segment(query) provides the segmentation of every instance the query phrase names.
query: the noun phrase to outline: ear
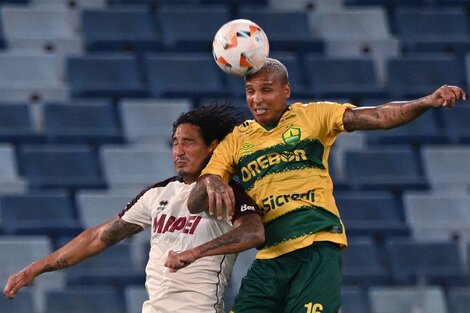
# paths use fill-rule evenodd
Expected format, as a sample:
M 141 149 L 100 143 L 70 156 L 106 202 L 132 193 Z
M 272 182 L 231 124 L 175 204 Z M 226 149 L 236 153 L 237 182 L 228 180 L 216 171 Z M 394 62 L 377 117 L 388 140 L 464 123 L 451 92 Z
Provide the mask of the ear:
M 214 139 L 210 144 L 209 147 L 212 154 L 213 152 L 218 145 L 220 141 L 218 139 Z
M 286 100 L 290 98 L 291 96 L 291 89 L 289 81 L 285 86 L 285 98 Z

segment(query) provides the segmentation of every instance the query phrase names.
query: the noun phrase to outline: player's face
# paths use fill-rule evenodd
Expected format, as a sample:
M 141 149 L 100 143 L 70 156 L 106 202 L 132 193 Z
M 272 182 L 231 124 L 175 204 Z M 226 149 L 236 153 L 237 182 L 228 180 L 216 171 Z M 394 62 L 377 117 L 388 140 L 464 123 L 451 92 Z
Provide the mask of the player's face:
M 176 129 L 172 138 L 173 146 L 172 150 L 173 152 L 173 159 L 176 170 L 179 175 L 181 175 L 186 183 L 190 183 L 195 182 L 203 169 L 209 160 L 217 144 L 215 140 L 211 145 L 207 146 L 204 141 L 199 127 L 192 124 L 185 123 L 179 125 Z
M 246 100 L 250 111 L 257 122 L 264 126 L 272 124 L 278 121 L 287 107 L 287 100 L 290 96 L 290 85 L 281 81 L 276 73 L 262 71 L 255 74 L 248 79 L 245 84 L 246 92 Z

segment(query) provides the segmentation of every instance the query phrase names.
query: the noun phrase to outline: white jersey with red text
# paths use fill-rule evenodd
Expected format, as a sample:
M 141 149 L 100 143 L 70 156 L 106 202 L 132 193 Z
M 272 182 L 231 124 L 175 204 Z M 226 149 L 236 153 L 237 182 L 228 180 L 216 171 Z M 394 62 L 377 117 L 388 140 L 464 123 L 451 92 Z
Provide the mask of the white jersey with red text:
M 145 229 L 151 226 L 151 245 L 148 262 L 146 268 L 146 288 L 150 299 L 144 302 L 142 312 L 147 313 L 185 312 L 192 313 L 224 313 L 223 296 L 237 255 L 231 254 L 204 257 L 197 260 L 188 266 L 172 273 L 164 266 L 169 250 L 181 251 L 197 246 L 213 239 L 231 230 L 233 225 L 227 220 L 218 220 L 207 213 L 192 214 L 188 211 L 186 203 L 190 192 L 196 184 L 186 185 L 180 177 L 173 177 L 150 187 L 141 192 L 126 208 L 120 215 L 124 221 L 139 225 Z M 255 213 L 254 203 L 243 191 L 241 187 L 236 184 L 232 186 L 236 195 L 236 209 L 232 218 L 232 222 L 242 215 Z

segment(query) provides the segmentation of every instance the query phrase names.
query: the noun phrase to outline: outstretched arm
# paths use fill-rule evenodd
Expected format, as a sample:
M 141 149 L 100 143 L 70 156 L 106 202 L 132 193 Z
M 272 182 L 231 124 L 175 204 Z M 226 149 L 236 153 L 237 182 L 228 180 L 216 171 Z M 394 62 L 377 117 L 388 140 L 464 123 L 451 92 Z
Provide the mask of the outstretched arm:
M 125 238 L 133 235 L 143 230 L 140 226 L 126 222 L 117 217 L 102 224 L 86 230 L 59 249 L 42 259 L 29 265 L 20 271 L 10 276 L 3 291 L 4 295 L 10 299 L 14 298 L 20 289 L 32 283 L 36 277 L 43 273 L 70 267 L 88 258 L 101 252 L 107 248 L 119 242 Z
M 192 190 L 189 196 L 187 204 L 189 211 L 193 214 L 199 213 L 208 210 L 210 215 L 217 215 L 218 220 L 223 218 L 223 210 L 225 206 L 227 209 L 226 215 L 231 218 L 235 204 L 235 197 L 232 189 L 228 184 L 224 182 L 220 176 L 211 174 L 207 174 L 200 177 L 197 182 L 195 187 Z
M 164 265 L 169 268 L 171 272 L 175 272 L 180 269 L 187 266 L 202 257 L 214 255 L 228 254 L 241 252 L 251 248 L 259 246 L 263 244 L 265 239 L 264 234 L 264 228 L 261 222 L 259 215 L 254 213 L 254 214 L 245 215 L 236 220 L 234 224 L 234 229 L 208 242 L 194 248 L 180 252 L 170 251 Z
M 413 120 L 430 108 L 435 108 L 444 107 L 449 108 L 453 107 L 456 101 L 461 99 L 466 100 L 465 92 L 460 88 L 456 86 L 452 86 L 444 85 L 439 88 L 430 95 L 414 100 L 408 101 L 396 101 L 374 107 L 365 107 L 350 109 L 346 110 L 343 117 L 344 126 L 347 131 L 364 130 L 371 130 L 388 129 L 400 126 Z

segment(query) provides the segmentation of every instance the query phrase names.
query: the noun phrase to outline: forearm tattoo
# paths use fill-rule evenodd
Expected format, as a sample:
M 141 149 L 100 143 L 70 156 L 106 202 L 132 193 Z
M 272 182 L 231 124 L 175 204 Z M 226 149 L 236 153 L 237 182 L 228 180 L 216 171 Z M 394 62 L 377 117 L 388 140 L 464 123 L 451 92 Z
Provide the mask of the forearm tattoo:
M 54 265 L 48 264 L 44 266 L 40 273 L 43 274 L 41 273 L 49 272 L 62 269 L 69 267 L 69 264 L 67 260 L 63 259 L 59 259 Z
M 144 230 L 138 225 L 126 222 L 120 219 L 118 219 L 109 226 L 103 233 L 100 239 L 104 242 L 109 246 L 113 245 L 119 242 L 125 238 L 130 237 Z

